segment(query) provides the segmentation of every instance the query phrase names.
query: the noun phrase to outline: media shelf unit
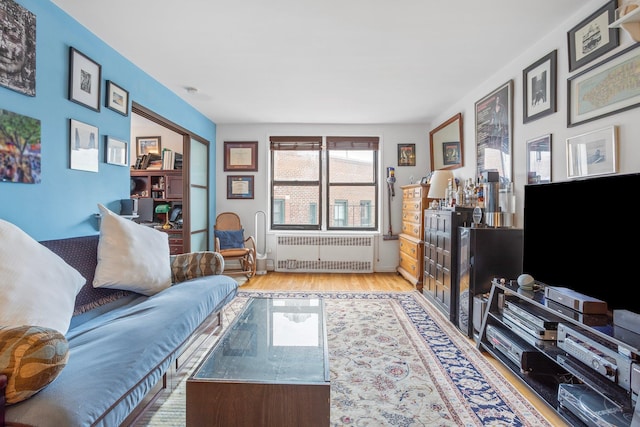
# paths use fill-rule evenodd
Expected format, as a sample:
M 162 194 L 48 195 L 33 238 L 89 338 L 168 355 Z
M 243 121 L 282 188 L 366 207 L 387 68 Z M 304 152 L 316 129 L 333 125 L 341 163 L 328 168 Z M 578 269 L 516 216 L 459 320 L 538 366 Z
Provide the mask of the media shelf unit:
M 532 391 L 544 401 L 572 426 L 582 426 L 586 424 L 558 402 L 558 391 L 560 383 L 577 384 L 584 384 L 592 391 L 623 409 L 630 423 L 634 413 L 635 400 L 632 396 L 633 392 L 604 376 L 588 365 L 571 356 L 552 340 L 537 340 L 525 332 L 515 330 L 508 326 L 502 314 L 505 300 L 515 301 L 519 306 L 554 318 L 567 327 L 599 343 L 635 359 L 640 355 L 640 334 L 614 327 L 611 315 L 585 315 L 560 306 L 554 307 L 554 302 L 546 300 L 544 292 L 544 284 L 539 284 L 535 291 L 526 291 L 520 290 L 515 280 L 502 281 L 494 278 L 483 318 L 479 339 L 477 345 L 479 350 L 488 352 L 522 380 Z M 517 364 L 491 344 L 491 339 L 486 335 L 489 324 L 493 328 L 499 328 L 520 346 L 532 351 L 531 370 L 526 372 Z

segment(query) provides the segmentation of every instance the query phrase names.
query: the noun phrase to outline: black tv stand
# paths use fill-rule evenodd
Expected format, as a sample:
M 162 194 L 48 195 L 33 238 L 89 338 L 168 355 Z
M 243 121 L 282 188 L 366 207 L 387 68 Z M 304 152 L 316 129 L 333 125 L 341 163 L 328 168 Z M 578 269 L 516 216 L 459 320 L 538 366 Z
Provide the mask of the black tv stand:
M 618 379 L 618 375 L 631 377 L 634 365 L 640 362 L 640 334 L 614 327 L 612 314 L 589 316 L 571 313 L 557 308 L 544 298 L 544 284 L 538 283 L 533 292 L 520 290 L 515 280 L 494 279 L 484 315 L 477 345 L 480 350 L 488 352 L 517 376 L 538 396 L 572 426 L 587 425 L 567 407 L 566 390 L 584 389 L 586 393 L 619 409 L 621 417 L 631 425 L 635 410 L 638 390 L 634 391 L 629 378 L 625 381 Z M 611 360 L 617 360 L 620 367 L 615 375 L 598 365 L 599 370 L 579 359 L 579 355 L 570 353 L 568 348 L 575 336 L 584 337 L 590 342 L 595 342 L 604 347 L 606 356 L 611 350 L 618 359 L 601 358 L 602 364 L 617 367 Z M 531 323 L 514 321 L 514 310 L 525 310 L 524 316 L 535 315 L 530 320 L 539 325 L 530 329 Z M 503 334 L 503 339 L 516 350 L 507 351 L 502 343 L 495 339 L 495 330 Z M 555 323 L 559 325 L 557 333 L 562 339 L 561 343 L 553 338 L 553 328 Z M 514 353 L 526 353 L 522 359 L 514 357 Z M 562 399 L 564 406 L 559 403 L 559 390 L 562 387 Z M 544 339 L 540 339 L 538 327 L 544 331 Z M 578 386 L 561 386 L 561 384 L 580 384 Z

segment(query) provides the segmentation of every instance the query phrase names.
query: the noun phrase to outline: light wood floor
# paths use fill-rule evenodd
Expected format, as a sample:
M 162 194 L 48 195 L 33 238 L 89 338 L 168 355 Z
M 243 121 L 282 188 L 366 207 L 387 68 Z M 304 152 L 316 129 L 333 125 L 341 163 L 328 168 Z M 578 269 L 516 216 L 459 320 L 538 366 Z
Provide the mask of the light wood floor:
M 243 276 L 236 277 L 241 284 L 240 290 L 267 291 L 322 291 L 329 292 L 333 291 L 370 292 L 409 292 L 416 289 L 398 273 L 360 273 L 352 274 L 330 273 L 290 273 L 268 272 L 267 274 L 255 276 L 245 282 Z M 568 424 L 560 417 L 543 401 L 533 394 L 523 382 L 488 354 L 484 353 L 487 358 L 534 406 L 540 412 L 555 426 L 567 426 Z

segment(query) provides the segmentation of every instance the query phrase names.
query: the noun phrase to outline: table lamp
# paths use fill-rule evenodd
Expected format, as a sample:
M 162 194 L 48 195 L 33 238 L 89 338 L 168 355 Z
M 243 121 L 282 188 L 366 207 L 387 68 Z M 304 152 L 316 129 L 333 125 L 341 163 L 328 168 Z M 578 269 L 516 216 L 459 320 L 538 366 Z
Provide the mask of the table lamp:
M 432 202 L 431 208 L 434 209 L 442 205 L 441 201 L 446 198 L 449 181 L 454 179 L 453 172 L 449 170 L 437 170 L 433 172 L 431 177 L 429 191 L 427 197 L 432 199 L 436 199 Z
M 155 213 L 161 214 L 165 214 L 165 222 L 162 227 L 164 229 L 169 229 L 172 227 L 169 223 L 169 213 L 171 208 L 169 204 L 160 204 L 155 207 Z

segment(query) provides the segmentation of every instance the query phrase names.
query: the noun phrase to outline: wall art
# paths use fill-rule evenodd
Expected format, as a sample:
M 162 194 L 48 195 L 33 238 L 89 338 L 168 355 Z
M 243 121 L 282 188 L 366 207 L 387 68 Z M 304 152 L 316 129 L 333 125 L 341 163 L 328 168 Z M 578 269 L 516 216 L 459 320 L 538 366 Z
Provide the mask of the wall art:
M 568 79 L 567 112 L 567 126 L 571 127 L 603 117 L 640 106 L 640 48 L 640 44 L 636 43 L 628 48 L 608 58 L 605 62 L 596 65 Z
M 129 92 L 119 86 L 113 82 L 107 79 L 106 84 L 106 90 L 105 105 L 106 107 L 123 115 L 126 116 L 128 115 L 129 97 Z
M 111 164 L 122 166 L 128 166 L 128 146 L 127 142 L 109 136 L 105 136 L 105 159 L 106 163 Z
M 557 68 L 557 50 L 554 50 L 525 69 L 523 71 L 523 123 L 527 123 L 556 112 L 557 110 L 556 102 Z
M 416 147 L 415 144 L 398 144 L 398 166 L 416 166 L 416 156 L 415 151 Z
M 137 156 L 141 156 L 147 154 L 154 154 L 161 155 L 161 136 L 150 136 L 148 137 L 136 137 L 136 144 Z
M 500 188 L 506 188 L 512 179 L 512 99 L 513 80 L 509 80 L 489 94 L 475 103 L 476 136 L 477 150 L 477 177 L 481 177 L 482 173 L 486 171 L 498 171 L 500 178 Z
M 41 124 L 40 120 L 6 110 L 0 109 L 0 181 L 32 184 L 41 182 Z
M 70 46 L 69 61 L 69 100 L 85 106 L 95 111 L 100 111 L 101 75 L 101 65 L 97 63 L 79 51 Z
M 227 199 L 254 199 L 254 176 L 245 176 L 231 175 L 227 177 Z
M 593 131 L 576 136 L 568 138 L 566 143 L 567 161 L 567 174 L 568 178 L 577 178 L 589 176 L 615 173 L 617 170 L 617 126 L 610 126 L 605 128 Z
M 463 166 L 463 145 L 464 141 L 463 134 L 463 121 L 461 112 L 453 116 L 435 128 L 430 133 L 430 151 L 431 171 L 443 169 L 455 169 Z
M 36 96 L 36 16 L 13 0 L 1 0 L 0 5 L 0 85 L 29 96 Z
M 224 141 L 224 171 L 258 171 L 257 158 L 258 142 L 238 142 Z
M 528 140 L 526 144 L 527 150 L 527 184 L 551 183 L 551 134 L 547 134 L 539 137 Z
M 98 138 L 98 127 L 87 124 L 74 119 L 70 119 L 70 168 L 73 169 L 94 172 L 98 172 L 99 155 Z
M 617 0 L 610 0 L 595 12 L 571 29 L 568 34 L 569 72 L 573 71 L 612 50 L 619 45 L 619 28 L 609 28 L 609 26 L 615 19 L 615 12 L 617 4 Z

